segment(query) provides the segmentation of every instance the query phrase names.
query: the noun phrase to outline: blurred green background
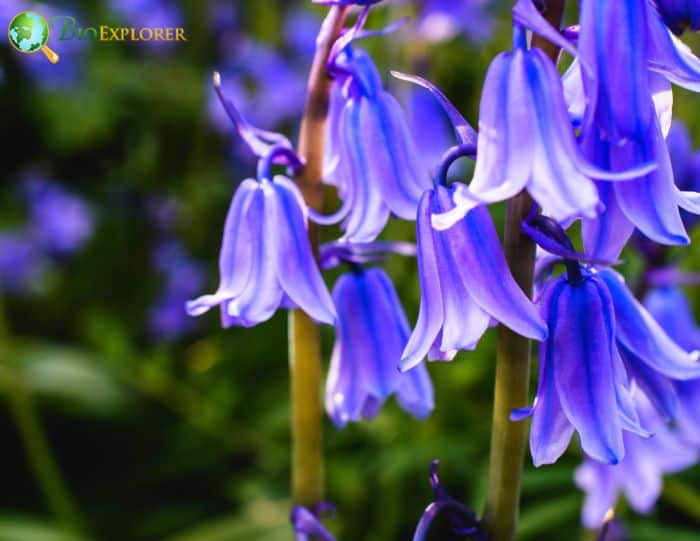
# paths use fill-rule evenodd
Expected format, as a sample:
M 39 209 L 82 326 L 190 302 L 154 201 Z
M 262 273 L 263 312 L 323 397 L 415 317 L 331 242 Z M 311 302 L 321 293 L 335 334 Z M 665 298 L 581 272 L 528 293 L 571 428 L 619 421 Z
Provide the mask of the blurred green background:
M 0 230 L 21 231 L 31 219 L 25 188 L 27 175 L 39 175 L 86 201 L 95 225 L 85 243 L 71 254 L 43 260 L 41 273 L 19 288 L 3 288 L 0 345 L 0 479 L 0 541 L 92 539 L 148 541 L 290 540 L 289 523 L 289 419 L 285 313 L 256 328 L 222 330 L 214 313 L 170 333 L 153 329 L 154 309 L 172 287 L 171 265 L 187 259 L 195 269 L 194 292 L 173 291 L 170 311 L 188 297 L 216 289 L 218 247 L 227 206 L 237 183 L 256 171 L 229 128 L 221 130 L 219 105 L 211 101 L 210 74 L 216 68 L 247 97 L 240 109 L 253 117 L 271 109 L 276 128 L 295 139 L 301 104 L 276 102 L 301 84 L 311 59 L 293 39 L 308 39 L 324 11 L 307 1 L 53 2 L 46 5 L 0 0 L 3 25 L 21 8 L 75 16 L 81 24 L 150 24 L 164 13 L 186 29 L 187 43 L 164 45 L 48 42 L 63 58 L 53 67 L 38 55 L 28 59 L 7 46 L 0 47 L 0 115 L 4 128 L 1 156 Z M 340 540 L 407 540 L 432 494 L 426 477 L 431 459 L 442 459 L 441 477 L 451 494 L 480 510 L 484 497 L 490 428 L 495 332 L 490 330 L 476 352 L 460 354 L 452 364 L 431 364 L 438 406 L 428 422 L 416 422 L 390 401 L 375 420 L 338 430 L 325 420 L 327 497 L 340 511 L 328 524 Z M 472 122 L 476 122 L 481 84 L 490 59 L 510 43 L 507 10 L 494 1 L 490 36 L 486 41 L 465 33 L 435 44 L 415 36 L 411 24 L 392 38 L 366 40 L 388 85 L 399 94 L 407 92 L 405 84 L 387 80 L 389 68 L 421 73 L 438 84 Z M 581 495 L 571 480 L 579 455 L 574 448 L 557 465 L 536 470 L 528 462 L 524 479 L 520 539 L 556 540 L 578 538 Z M 700 540 L 700 467 L 673 477 L 655 512 L 646 518 L 621 511 L 636 540 Z M 416 317 L 419 297 L 416 263 L 397 258 L 386 263 L 412 322 Z M 678 90 L 675 107 L 700 143 L 699 99 Z M 377 28 L 416 7 L 392 4 L 371 16 L 370 27 Z M 391 223 L 385 238 L 412 240 L 412 224 Z M 294 72 L 275 87 L 274 59 Z M 177 255 L 166 251 L 165 262 L 154 255 L 162 245 L 177 246 Z M 324 328 L 324 351 L 330 356 L 333 329 Z M 265 54 L 248 56 L 252 42 L 265 47 Z M 699 256 L 687 250 L 687 265 L 697 267 Z M 500 225 L 503 211 L 497 205 L 493 210 Z M 449 538 L 437 528 L 433 539 Z M 329 188 L 329 210 L 336 204 Z

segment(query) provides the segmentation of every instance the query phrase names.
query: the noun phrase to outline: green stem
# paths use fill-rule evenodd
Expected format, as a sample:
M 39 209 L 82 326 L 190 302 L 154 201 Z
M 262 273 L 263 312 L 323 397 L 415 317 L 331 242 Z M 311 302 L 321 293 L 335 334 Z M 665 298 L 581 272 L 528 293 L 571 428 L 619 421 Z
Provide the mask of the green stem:
M 662 498 L 687 514 L 688 516 L 700 522 L 700 495 L 693 488 L 686 485 L 681 481 L 672 477 L 666 477 L 664 480 Z
M 289 325 L 289 361 L 291 385 L 292 473 L 292 492 L 294 503 L 310 507 L 323 499 L 323 476 L 321 381 L 322 377 L 321 362 L 320 329 L 305 313 L 299 310 L 290 312 Z M 323 200 L 322 177 L 326 120 L 328 112 L 331 81 L 326 72 L 326 68 L 331 49 L 341 31 L 349 8 L 336 6 L 331 9 L 321 31 L 309 78 L 305 111 L 301 125 L 298 152 L 306 164 L 296 180 L 308 205 L 318 211 L 322 210 Z M 319 244 L 319 229 L 315 224 L 309 223 L 309 236 L 313 251 L 317 252 Z
M 512 410 L 521 407 L 528 402 L 531 348 L 529 340 L 500 325 L 498 331 L 498 338 L 490 461 L 484 523 L 487 529 L 489 541 L 511 541 L 515 535 L 518 512 L 523 460 L 527 437 L 527 425 L 522 422 L 510 422 L 509 417 Z M 530 210 L 533 201 L 527 193 L 522 193 L 509 202 L 505 227 L 504 250 L 514 278 L 526 293 L 531 296 L 535 253 L 535 244 L 520 232 L 520 225 Z
M 521 407 L 528 402 L 531 356 L 531 345 L 529 340 L 500 325 L 498 335 L 491 446 L 484 523 L 490 541 L 512 541 L 515 537 L 519 508 L 521 479 L 527 439 L 527 425 L 522 422 L 510 422 L 509 417 L 512 410 Z M 521 224 L 531 210 L 532 200 L 524 191 L 508 203 L 504 239 L 504 252 L 514 278 L 528 296 L 532 295 L 535 254 L 535 244 L 526 236 L 521 233 Z M 556 28 L 560 28 L 566 0 L 548 0 L 543 16 Z M 542 49 L 556 64 L 560 51 L 557 46 L 538 36 L 533 36 L 532 45 Z

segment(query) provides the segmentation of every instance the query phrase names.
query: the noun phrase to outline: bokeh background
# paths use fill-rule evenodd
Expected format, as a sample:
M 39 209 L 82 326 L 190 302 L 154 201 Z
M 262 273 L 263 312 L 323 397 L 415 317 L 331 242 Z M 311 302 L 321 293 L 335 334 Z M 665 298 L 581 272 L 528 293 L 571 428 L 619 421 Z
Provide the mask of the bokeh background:
M 216 287 L 218 246 L 226 210 L 237 183 L 255 173 L 255 164 L 237 139 L 210 87 L 211 70 L 221 70 L 226 92 L 254 124 L 282 131 L 295 140 L 315 37 L 324 10 L 305 0 L 206 1 L 128 0 L 35 3 L 0 0 L 0 27 L 25 8 L 47 15 L 72 15 L 82 25 L 185 26 L 188 42 L 173 44 L 123 44 L 57 40 L 57 29 L 48 43 L 62 56 L 59 65 L 52 66 L 40 55 L 20 55 L 4 41 L 0 49 L 0 117 L 2 121 L 0 227 L 0 541 L 126 540 L 208 541 L 289 539 L 289 419 L 285 313 L 256 328 L 221 330 L 216 313 L 194 321 L 184 314 L 183 301 Z M 442 459 L 442 480 L 452 494 L 480 510 L 485 494 L 496 331 L 490 330 L 476 352 L 460 354 L 452 364 L 431 364 L 438 408 L 427 422 L 416 422 L 390 401 L 375 420 L 338 430 L 325 420 L 327 496 L 340 510 L 328 524 L 341 540 L 407 540 L 432 494 L 426 476 L 431 459 Z M 490 59 L 509 44 L 508 2 L 456 2 L 455 19 L 429 12 L 423 2 L 392 1 L 371 15 L 369 27 L 378 28 L 408 13 L 414 19 L 390 38 L 372 38 L 361 44 L 372 52 L 388 87 L 402 100 L 418 132 L 421 151 L 431 163 L 450 143 L 449 132 L 427 95 L 389 78 L 388 69 L 419 73 L 438 83 L 472 122 L 476 122 L 481 84 Z M 580 458 L 575 446 L 556 465 L 535 470 L 528 461 L 524 479 L 520 539 L 558 540 L 583 536 L 578 520 L 582 498 L 571 479 Z M 670 478 L 654 514 L 638 518 L 621 505 L 621 514 L 636 540 L 700 540 L 700 467 Z M 394 258 L 386 263 L 412 322 L 418 312 L 418 282 L 415 261 Z M 700 99 L 677 90 L 676 109 L 700 144 Z M 386 239 L 413 239 L 412 224 L 396 222 L 388 227 Z M 698 268 L 699 254 L 691 249 L 684 252 L 685 266 Z M 631 252 L 624 272 L 633 277 L 640 264 Z M 332 329 L 323 329 L 326 357 L 333 343 Z M 329 211 L 337 204 L 332 188 L 328 190 Z M 323 232 L 330 241 L 338 232 L 332 229 Z M 504 209 L 493 207 L 499 224 Z M 700 43 L 692 37 L 687 41 L 698 51 Z M 437 528 L 434 539 L 449 538 Z

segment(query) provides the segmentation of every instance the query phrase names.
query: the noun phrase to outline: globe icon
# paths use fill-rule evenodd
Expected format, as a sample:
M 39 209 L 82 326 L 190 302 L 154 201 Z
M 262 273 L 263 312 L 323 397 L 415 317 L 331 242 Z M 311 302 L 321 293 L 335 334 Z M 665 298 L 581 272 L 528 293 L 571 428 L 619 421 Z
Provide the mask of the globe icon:
M 37 13 L 29 11 L 18 13 L 11 21 L 8 28 L 8 34 L 9 40 L 15 49 L 22 53 L 30 54 L 41 50 L 52 63 L 58 62 L 59 56 L 46 45 L 49 37 L 49 26 L 44 17 Z

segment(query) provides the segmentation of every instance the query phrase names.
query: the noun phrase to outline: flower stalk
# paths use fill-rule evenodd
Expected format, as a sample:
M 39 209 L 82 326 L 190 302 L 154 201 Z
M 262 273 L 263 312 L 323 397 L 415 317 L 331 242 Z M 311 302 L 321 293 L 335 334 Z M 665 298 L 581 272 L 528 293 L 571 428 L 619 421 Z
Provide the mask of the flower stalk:
M 531 341 L 500 324 L 498 337 L 491 445 L 486 503 L 483 519 L 489 541 L 510 541 L 515 538 L 519 508 L 520 490 L 524 456 L 527 440 L 527 424 L 509 421 L 510 413 L 528 401 L 531 360 Z M 504 239 L 504 252 L 514 278 L 528 296 L 532 295 L 535 254 L 535 243 L 521 232 L 521 223 L 528 218 L 533 203 L 529 194 L 524 191 L 508 202 Z M 548 0 L 543 15 L 556 29 L 560 27 L 564 9 L 565 0 Z M 543 50 L 556 63 L 560 48 L 544 39 L 534 35 L 532 44 Z
M 289 360 L 291 387 L 292 473 L 292 496 L 295 504 L 310 507 L 322 501 L 324 481 L 322 443 L 321 362 L 320 329 L 307 314 L 300 310 L 290 311 L 289 322 Z M 326 72 L 329 57 L 334 43 L 342 30 L 349 8 L 344 6 L 334 6 L 330 11 L 319 34 L 316 51 L 309 77 L 305 110 L 300 130 L 298 153 L 305 164 L 295 178 L 308 206 L 319 213 L 323 204 L 323 191 L 322 178 L 326 120 L 328 112 L 331 81 Z M 319 244 L 319 232 L 317 224 L 309 223 L 308 230 L 312 248 L 317 255 Z

